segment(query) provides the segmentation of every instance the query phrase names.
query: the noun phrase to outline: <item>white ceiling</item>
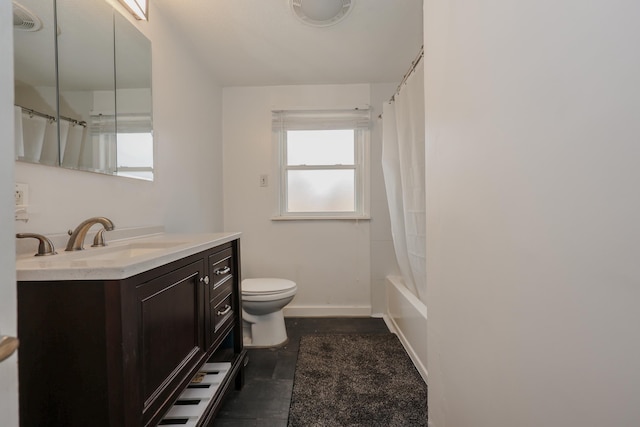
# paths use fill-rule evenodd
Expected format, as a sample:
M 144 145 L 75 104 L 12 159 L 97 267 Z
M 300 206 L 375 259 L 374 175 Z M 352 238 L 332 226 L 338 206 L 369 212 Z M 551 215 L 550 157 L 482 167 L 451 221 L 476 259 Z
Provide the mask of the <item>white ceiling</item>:
M 417 55 L 422 44 L 422 0 L 354 0 L 354 8 L 344 20 L 330 27 L 313 27 L 302 23 L 295 16 L 287 0 L 153 0 L 151 1 L 193 47 L 194 51 L 212 71 L 218 83 L 224 86 L 251 86 L 305 84 L 331 84 L 399 82 Z M 152 8 L 150 20 L 154 20 Z

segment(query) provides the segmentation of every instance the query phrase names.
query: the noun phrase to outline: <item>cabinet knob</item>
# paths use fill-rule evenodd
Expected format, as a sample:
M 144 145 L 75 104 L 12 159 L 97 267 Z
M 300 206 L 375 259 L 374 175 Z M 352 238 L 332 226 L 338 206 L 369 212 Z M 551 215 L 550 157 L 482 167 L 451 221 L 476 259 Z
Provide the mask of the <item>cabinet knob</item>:
M 205 276 L 199 280 L 202 282 L 204 282 L 205 285 L 208 285 L 210 281 L 209 276 Z

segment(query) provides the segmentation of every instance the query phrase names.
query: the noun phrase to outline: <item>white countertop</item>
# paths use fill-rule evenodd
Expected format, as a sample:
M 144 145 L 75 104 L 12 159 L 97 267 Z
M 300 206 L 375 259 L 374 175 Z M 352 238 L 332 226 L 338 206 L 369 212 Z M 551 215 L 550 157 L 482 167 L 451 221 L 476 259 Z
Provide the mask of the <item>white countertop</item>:
M 226 232 L 224 233 L 201 233 L 195 234 L 161 233 L 109 242 L 108 246 L 95 248 L 86 243 L 84 250 L 67 252 L 63 248 L 57 248 L 57 255 L 35 257 L 32 253 L 18 255 L 16 261 L 17 281 L 52 281 L 75 280 L 117 280 L 126 278 L 231 241 L 240 237 L 240 232 Z

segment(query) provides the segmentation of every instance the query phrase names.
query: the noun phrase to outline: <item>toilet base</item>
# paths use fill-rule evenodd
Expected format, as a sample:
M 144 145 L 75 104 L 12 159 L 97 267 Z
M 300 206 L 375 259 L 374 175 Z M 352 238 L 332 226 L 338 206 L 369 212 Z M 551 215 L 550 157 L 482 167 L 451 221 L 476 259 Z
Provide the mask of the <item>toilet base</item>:
M 263 315 L 254 315 L 243 313 L 243 343 L 245 347 L 258 348 L 277 347 L 282 346 L 287 344 L 288 340 L 282 309 L 277 311 Z
M 286 346 L 289 342 L 288 338 L 284 341 L 281 343 L 274 345 L 253 345 L 252 342 L 251 338 L 247 336 L 243 336 L 243 346 L 246 348 L 259 349 L 274 348 L 278 348 Z

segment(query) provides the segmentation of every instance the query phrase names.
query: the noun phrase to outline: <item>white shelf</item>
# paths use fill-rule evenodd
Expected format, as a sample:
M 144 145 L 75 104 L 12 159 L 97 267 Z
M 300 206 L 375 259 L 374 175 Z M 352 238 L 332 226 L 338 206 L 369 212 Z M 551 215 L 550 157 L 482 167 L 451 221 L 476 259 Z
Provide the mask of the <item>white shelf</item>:
M 231 362 L 222 362 L 220 363 L 205 363 L 200 369 L 192 381 L 185 389 L 175 403 L 164 416 L 159 425 L 177 425 L 189 427 L 195 427 L 200 419 L 204 414 L 211 401 L 225 378 L 231 369 Z

